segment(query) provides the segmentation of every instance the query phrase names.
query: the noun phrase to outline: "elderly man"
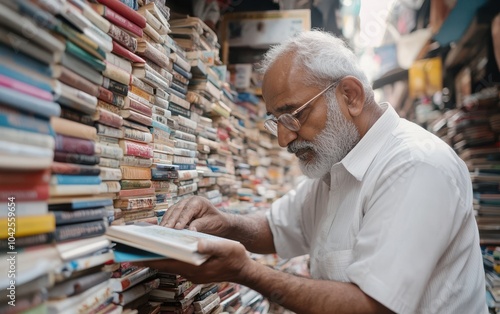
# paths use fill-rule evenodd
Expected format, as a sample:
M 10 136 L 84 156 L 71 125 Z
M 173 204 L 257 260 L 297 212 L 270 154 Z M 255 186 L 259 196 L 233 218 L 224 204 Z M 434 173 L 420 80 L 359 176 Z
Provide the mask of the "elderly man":
M 400 118 L 389 104 L 376 104 L 369 82 L 358 65 L 354 55 L 341 40 L 323 32 L 305 32 L 273 49 L 266 55 L 263 67 L 265 72 L 263 93 L 270 119 L 266 121 L 266 129 L 278 137 L 280 145 L 298 157 L 302 171 L 311 178 L 275 202 L 267 215 L 238 216 L 221 213 L 203 198 L 195 197 L 182 201 L 171 208 L 162 220 L 162 225 L 174 228 L 188 228 L 237 240 L 241 243 L 200 242 L 199 251 L 212 256 L 204 265 L 196 267 L 175 261 L 160 261 L 147 263 L 154 267 L 184 275 L 197 282 L 233 281 L 252 288 L 295 312 L 306 313 L 486 313 L 484 274 L 477 227 L 472 209 L 472 188 L 467 168 L 449 146 L 417 125 Z M 247 258 L 245 248 L 256 253 L 276 253 L 284 259 L 310 253 L 312 279 L 300 278 L 267 268 Z

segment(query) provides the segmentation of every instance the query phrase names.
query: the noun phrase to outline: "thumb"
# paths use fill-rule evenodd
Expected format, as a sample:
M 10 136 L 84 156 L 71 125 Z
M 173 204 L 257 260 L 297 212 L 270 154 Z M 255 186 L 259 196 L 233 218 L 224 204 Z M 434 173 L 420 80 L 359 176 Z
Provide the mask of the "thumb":
M 213 256 L 219 256 L 224 255 L 225 251 L 223 243 L 223 241 L 217 241 L 206 239 L 200 239 L 198 243 L 198 252 L 202 254 L 205 254 Z

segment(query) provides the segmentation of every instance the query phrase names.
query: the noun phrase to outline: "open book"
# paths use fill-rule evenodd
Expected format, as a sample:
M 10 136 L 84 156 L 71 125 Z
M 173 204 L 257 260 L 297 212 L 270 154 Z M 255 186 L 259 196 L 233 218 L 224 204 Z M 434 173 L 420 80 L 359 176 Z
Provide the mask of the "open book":
M 233 241 L 226 239 L 185 229 L 181 230 L 173 229 L 146 223 L 139 223 L 132 225 L 114 226 L 109 227 L 105 236 L 110 240 L 119 243 L 115 250 L 115 262 L 131 261 L 148 260 L 164 258 L 171 258 L 195 265 L 200 265 L 207 260 L 209 256 L 197 252 L 198 241 L 203 238 L 206 238 L 218 241 Z

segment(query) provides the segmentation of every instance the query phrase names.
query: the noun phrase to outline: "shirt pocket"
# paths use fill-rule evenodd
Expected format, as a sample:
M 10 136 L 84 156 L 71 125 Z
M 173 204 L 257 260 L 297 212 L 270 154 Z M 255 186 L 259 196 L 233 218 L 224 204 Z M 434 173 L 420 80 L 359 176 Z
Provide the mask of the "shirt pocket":
M 342 250 L 325 252 L 322 254 L 320 253 L 315 259 L 319 278 L 327 280 L 331 280 L 343 282 L 349 282 L 346 272 L 347 267 L 352 263 L 353 259 L 353 255 L 352 248 L 348 250 Z

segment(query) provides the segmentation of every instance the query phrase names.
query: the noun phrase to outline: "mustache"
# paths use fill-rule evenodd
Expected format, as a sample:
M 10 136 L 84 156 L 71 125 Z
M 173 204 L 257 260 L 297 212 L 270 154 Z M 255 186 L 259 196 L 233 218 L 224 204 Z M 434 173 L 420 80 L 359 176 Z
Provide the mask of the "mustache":
M 291 143 L 290 143 L 288 147 L 287 146 L 287 151 L 292 154 L 294 154 L 298 151 L 302 149 L 310 149 L 314 150 L 314 146 L 311 142 L 303 141 L 295 141 Z

